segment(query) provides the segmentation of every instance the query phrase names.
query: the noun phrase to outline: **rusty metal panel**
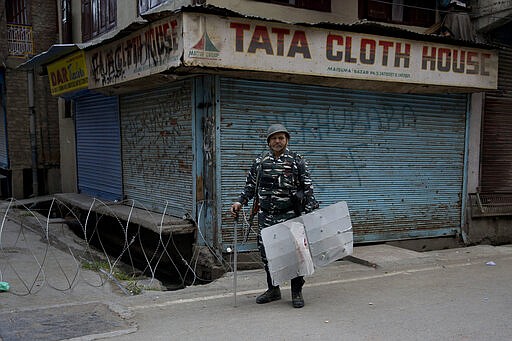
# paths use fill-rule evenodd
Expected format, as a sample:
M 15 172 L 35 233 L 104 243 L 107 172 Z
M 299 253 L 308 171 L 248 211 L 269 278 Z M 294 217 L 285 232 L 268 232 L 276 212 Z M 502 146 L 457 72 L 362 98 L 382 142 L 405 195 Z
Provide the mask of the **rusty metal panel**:
M 267 148 L 265 141 L 266 129 L 271 123 L 282 122 L 291 132 L 290 148 L 304 155 L 309 161 L 317 198 L 323 207 L 341 201 L 346 201 L 351 210 L 355 242 L 367 242 L 452 235 L 460 228 L 464 163 L 464 144 L 467 99 L 465 94 L 392 94 L 283 83 L 229 79 L 225 78 L 221 80 L 221 119 L 220 124 L 222 201 L 223 209 L 222 233 L 223 243 L 232 242 L 232 221 L 227 212 L 229 206 L 237 197 L 244 184 L 245 175 L 253 159 Z
M 126 198 L 134 200 L 137 206 L 141 206 L 157 212 L 163 212 L 180 217 L 192 213 L 192 166 L 193 160 L 191 91 L 192 87 L 190 81 L 174 82 L 153 90 L 139 92 L 121 97 L 120 102 L 123 159 L 123 187 Z
M 481 176 L 480 191 L 490 193 L 503 193 L 512 192 L 512 141 L 510 137 L 512 136 L 512 49 L 509 48 L 500 50 L 499 74 L 498 91 L 486 94 L 485 99 L 483 128 L 482 133 L 482 147 Z
M 123 199 L 122 184 L 121 149 L 118 100 L 117 96 L 107 96 L 92 92 L 75 99 L 76 142 L 78 189 L 82 193 L 104 200 L 119 200 Z
M 499 50 L 498 80 L 498 87 L 497 91 L 492 91 L 486 92 L 486 96 L 489 97 L 498 99 L 503 97 L 512 98 L 512 47 L 501 47 Z
M 485 109 L 483 126 L 481 166 L 482 170 L 480 187 L 482 192 L 512 192 L 512 143 L 511 139 L 512 133 L 512 98 L 500 97 L 502 98 L 486 98 L 485 103 Z

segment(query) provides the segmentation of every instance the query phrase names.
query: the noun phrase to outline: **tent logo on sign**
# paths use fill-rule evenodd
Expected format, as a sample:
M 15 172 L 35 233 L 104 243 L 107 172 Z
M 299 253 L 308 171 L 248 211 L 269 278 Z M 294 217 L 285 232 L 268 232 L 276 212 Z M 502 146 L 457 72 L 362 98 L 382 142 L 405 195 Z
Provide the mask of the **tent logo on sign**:
M 204 30 L 203 34 L 197 43 L 190 49 L 189 53 L 189 57 L 192 58 L 205 59 L 209 59 L 214 60 L 219 59 L 220 52 L 217 48 L 213 43 L 208 34 L 206 30 Z

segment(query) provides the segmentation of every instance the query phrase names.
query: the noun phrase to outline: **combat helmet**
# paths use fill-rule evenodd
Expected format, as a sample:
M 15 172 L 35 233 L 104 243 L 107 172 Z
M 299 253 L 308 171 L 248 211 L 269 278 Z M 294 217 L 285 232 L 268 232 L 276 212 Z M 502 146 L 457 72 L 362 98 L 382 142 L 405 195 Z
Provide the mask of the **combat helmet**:
M 269 142 L 270 136 L 276 133 L 285 133 L 285 134 L 289 140 L 290 139 L 290 135 L 288 131 L 284 125 L 280 124 L 274 124 L 270 125 L 267 131 L 267 143 Z

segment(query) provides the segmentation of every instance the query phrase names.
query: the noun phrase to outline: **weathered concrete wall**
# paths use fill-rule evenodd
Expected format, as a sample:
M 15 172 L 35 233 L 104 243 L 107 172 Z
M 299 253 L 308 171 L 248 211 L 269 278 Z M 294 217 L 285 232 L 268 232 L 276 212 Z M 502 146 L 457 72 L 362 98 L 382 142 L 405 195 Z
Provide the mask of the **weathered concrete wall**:
M 469 135 L 468 156 L 467 165 L 468 169 L 467 182 L 467 193 L 476 193 L 479 185 L 480 171 L 480 146 L 482 123 L 483 93 L 476 93 L 471 95 L 470 104 Z
M 472 3 L 474 10 L 474 22 L 475 28 L 479 31 L 489 31 L 508 22 L 512 13 L 512 0 L 477 0 Z
M 512 216 L 505 216 L 501 217 L 491 217 L 473 218 L 469 217 L 467 236 L 469 244 L 484 244 L 499 245 L 512 243 Z

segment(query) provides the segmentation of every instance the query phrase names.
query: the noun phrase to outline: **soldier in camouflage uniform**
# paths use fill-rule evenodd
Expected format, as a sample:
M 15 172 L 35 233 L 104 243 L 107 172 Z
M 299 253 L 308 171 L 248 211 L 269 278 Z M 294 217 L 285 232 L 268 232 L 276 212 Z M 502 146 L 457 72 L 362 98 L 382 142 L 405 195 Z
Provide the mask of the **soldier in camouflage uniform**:
M 282 124 L 274 124 L 269 127 L 267 134 L 267 141 L 269 148 L 267 152 L 255 159 L 248 174 L 245 187 L 238 200 L 231 206 L 231 214 L 236 217 L 242 205 L 247 205 L 250 200 L 257 195 L 256 199 L 259 205 L 258 216 L 258 223 L 260 231 L 264 228 L 296 217 L 304 213 L 308 213 L 319 207 L 314 197 L 312 183 L 306 160 L 298 154 L 288 149 L 289 133 Z M 262 304 L 281 299 L 280 286 L 274 286 L 269 271 L 265 252 L 260 233 L 258 239 L 258 245 L 267 275 L 268 290 L 256 299 L 257 303 Z M 292 302 L 294 307 L 299 308 L 305 306 L 302 294 L 302 287 L 304 283 L 303 276 L 291 279 Z

